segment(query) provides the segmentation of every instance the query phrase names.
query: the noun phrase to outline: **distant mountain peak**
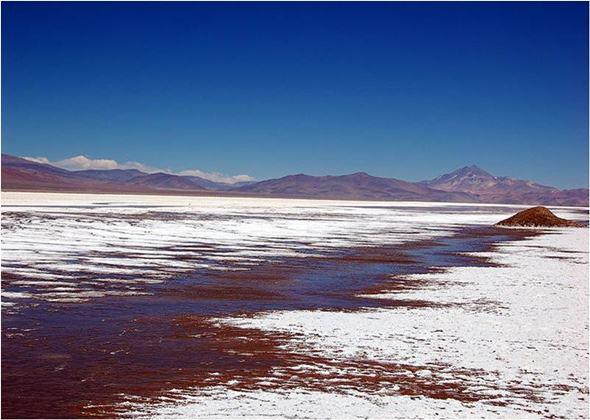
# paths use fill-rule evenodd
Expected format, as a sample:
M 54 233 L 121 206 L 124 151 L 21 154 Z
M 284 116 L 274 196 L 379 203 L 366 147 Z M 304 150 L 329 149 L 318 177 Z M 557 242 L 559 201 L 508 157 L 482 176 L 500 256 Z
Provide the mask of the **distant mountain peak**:
M 464 175 L 474 175 L 486 177 L 495 177 L 489 173 L 478 166 L 476 165 L 469 165 L 471 166 L 466 166 L 451 172 L 451 174 Z
M 442 185 L 450 183 L 455 184 L 466 182 L 472 183 L 475 180 L 483 181 L 494 180 L 497 178 L 486 171 L 475 165 L 470 165 L 455 170 L 449 173 L 441 175 L 429 181 L 425 181 L 426 184 L 435 185 Z
M 541 203 L 572 204 L 580 205 L 587 201 L 587 192 L 575 192 L 561 191 L 555 188 L 542 185 L 529 181 L 500 176 L 494 176 L 475 165 L 460 168 L 451 172 L 421 183 L 435 189 L 451 192 L 463 192 L 473 194 L 482 202 L 521 203 Z

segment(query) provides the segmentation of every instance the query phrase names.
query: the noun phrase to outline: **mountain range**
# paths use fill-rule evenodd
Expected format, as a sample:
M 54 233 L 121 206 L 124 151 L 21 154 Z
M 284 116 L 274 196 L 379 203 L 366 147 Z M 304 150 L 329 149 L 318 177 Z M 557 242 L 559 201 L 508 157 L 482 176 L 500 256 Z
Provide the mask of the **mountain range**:
M 584 188 L 564 190 L 528 181 L 493 175 L 476 166 L 467 166 L 433 179 L 419 182 L 410 182 L 397 179 L 372 176 L 363 172 L 337 176 L 312 176 L 303 174 L 291 175 L 276 179 L 234 184 L 215 182 L 195 176 L 184 176 L 160 172 L 150 174 L 134 169 L 86 170 L 72 171 L 2 153 L 2 190 L 29 191 L 101 192 L 126 193 L 183 194 L 231 195 L 249 196 L 368 200 L 463 202 L 588 206 L 589 190 Z

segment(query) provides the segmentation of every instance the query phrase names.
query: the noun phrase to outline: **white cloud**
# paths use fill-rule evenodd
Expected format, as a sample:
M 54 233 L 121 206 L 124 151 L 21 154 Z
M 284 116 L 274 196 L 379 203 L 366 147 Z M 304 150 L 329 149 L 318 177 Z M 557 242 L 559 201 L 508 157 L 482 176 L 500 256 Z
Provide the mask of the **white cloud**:
M 230 184 L 251 181 L 255 179 L 248 175 L 241 175 L 229 176 L 216 172 L 207 172 L 196 169 L 191 169 L 175 172 L 168 169 L 163 169 L 149 166 L 138 162 L 132 161 L 121 163 L 111 159 L 92 159 L 83 155 L 80 155 L 57 161 L 51 161 L 45 157 L 22 157 L 25 159 L 39 163 L 49 164 L 58 167 L 69 170 L 83 170 L 96 169 L 100 170 L 121 169 L 136 169 L 148 173 L 162 172 L 171 174 L 189 176 L 194 176 L 215 182 Z
M 64 169 L 73 170 L 103 169 L 119 169 L 119 164 L 115 160 L 107 159 L 90 159 L 83 155 L 79 155 L 70 158 L 55 162 L 53 164 Z
M 43 157 L 21 157 L 24 159 L 38 163 L 46 164 L 50 164 L 50 162 L 47 158 Z

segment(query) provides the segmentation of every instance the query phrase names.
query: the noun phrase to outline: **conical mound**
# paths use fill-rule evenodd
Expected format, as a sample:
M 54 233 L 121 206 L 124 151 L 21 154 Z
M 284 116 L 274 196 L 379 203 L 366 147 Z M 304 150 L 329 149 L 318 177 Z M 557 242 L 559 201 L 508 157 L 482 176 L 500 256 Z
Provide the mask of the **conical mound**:
M 558 217 L 545 207 L 539 206 L 522 211 L 507 219 L 501 221 L 496 224 L 499 226 L 506 226 L 551 227 L 578 227 L 582 226 L 581 224 L 573 221 L 571 221 Z

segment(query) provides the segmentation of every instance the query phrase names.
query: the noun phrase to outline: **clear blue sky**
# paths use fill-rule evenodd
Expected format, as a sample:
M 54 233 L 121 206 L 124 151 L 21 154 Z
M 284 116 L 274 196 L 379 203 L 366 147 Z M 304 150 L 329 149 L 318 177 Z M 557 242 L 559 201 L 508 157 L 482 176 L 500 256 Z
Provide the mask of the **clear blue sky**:
M 96 158 L 139 161 L 152 166 L 249 174 L 260 179 L 295 173 L 340 174 L 364 170 L 375 175 L 414 180 L 429 178 L 467 164 L 476 164 L 493 173 L 534 180 L 562 187 L 588 186 L 588 6 L 584 3 L 241 3 L 2 3 L 2 146 L 5 153 L 57 160 L 81 154 Z

